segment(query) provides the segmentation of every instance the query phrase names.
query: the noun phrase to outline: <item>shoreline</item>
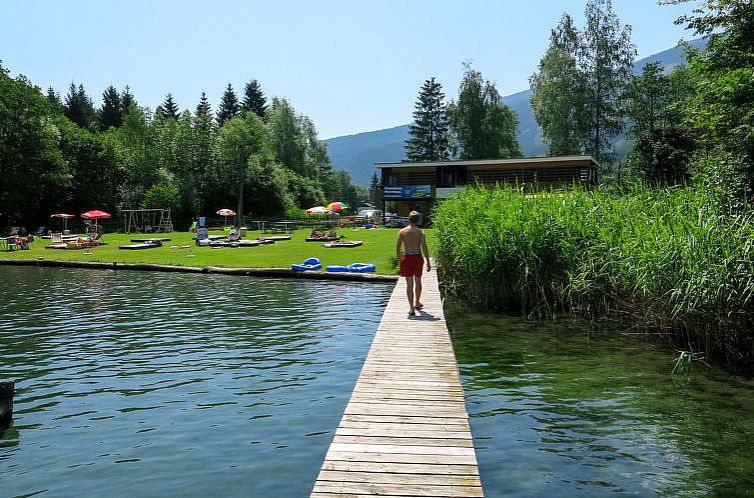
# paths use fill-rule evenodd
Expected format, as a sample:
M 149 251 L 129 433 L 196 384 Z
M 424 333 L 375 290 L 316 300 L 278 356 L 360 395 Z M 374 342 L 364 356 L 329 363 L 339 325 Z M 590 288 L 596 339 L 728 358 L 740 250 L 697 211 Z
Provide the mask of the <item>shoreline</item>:
M 294 278 L 306 280 L 321 280 L 344 281 L 378 283 L 394 283 L 398 281 L 399 276 L 361 273 L 298 272 L 287 268 L 232 268 L 208 266 L 200 267 L 167 265 L 146 263 L 90 262 L 79 261 L 15 259 L 0 259 L 0 265 L 15 266 L 54 267 L 112 270 L 146 271 L 188 273 L 236 275 L 259 277 L 276 278 Z

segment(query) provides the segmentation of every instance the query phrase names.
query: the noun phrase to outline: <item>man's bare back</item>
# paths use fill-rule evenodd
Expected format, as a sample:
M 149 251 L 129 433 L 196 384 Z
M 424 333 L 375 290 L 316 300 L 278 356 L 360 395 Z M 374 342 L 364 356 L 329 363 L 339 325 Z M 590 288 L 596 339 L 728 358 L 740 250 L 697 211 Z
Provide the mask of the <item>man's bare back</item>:
M 398 251 L 400 251 L 400 243 L 402 242 L 405 248 L 405 253 L 421 254 L 422 248 L 422 244 L 424 241 L 425 236 L 423 231 L 415 225 L 410 225 L 400 230 L 398 238 Z

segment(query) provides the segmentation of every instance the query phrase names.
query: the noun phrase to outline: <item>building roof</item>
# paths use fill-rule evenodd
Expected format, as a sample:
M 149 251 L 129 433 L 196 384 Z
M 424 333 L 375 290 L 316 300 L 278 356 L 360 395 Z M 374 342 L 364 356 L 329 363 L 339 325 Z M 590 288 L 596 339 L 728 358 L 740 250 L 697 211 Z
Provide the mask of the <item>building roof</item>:
M 547 163 L 580 162 L 588 160 L 596 167 L 600 166 L 591 156 L 585 155 L 583 156 L 557 156 L 499 159 L 467 160 L 460 160 L 433 162 L 407 162 L 387 163 L 379 162 L 374 164 L 378 168 L 404 168 L 427 167 L 454 166 L 496 165 L 527 165 Z

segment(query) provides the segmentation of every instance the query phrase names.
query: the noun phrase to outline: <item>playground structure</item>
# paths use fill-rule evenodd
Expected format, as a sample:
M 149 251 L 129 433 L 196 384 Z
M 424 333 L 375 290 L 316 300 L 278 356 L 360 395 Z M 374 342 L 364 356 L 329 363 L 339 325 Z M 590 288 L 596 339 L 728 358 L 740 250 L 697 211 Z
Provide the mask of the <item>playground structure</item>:
M 173 232 L 173 226 L 171 218 L 171 210 L 169 209 L 125 209 L 121 211 L 123 216 L 125 233 L 140 232 L 146 233 L 169 232 Z

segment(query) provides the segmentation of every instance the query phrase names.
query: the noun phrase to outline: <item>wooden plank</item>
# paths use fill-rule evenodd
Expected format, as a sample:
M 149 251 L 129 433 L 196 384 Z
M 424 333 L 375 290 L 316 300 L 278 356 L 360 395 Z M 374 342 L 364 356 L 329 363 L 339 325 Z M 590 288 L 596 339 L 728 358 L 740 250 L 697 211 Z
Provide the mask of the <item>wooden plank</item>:
M 448 455 L 471 456 L 475 455 L 473 448 L 453 447 L 448 446 L 440 447 L 402 444 L 362 444 L 340 443 L 333 442 L 330 446 L 331 450 L 339 452 L 366 453 L 394 453 L 407 454 L 430 455 Z
M 378 402 L 383 401 L 387 402 L 394 401 L 403 401 L 410 402 L 414 401 L 423 402 L 431 402 L 433 401 L 449 403 L 453 401 L 456 396 L 462 404 L 463 400 L 459 395 L 449 395 L 446 397 L 442 397 L 437 394 L 432 393 L 428 394 L 417 391 L 408 393 L 404 392 L 394 393 L 382 393 L 375 391 L 364 392 L 362 391 L 352 397 L 352 401 L 365 402 Z
M 481 486 L 477 487 L 469 486 L 452 486 L 397 484 L 367 483 L 335 483 L 318 480 L 315 484 L 313 492 L 326 492 L 346 494 L 350 494 L 359 493 L 368 495 L 381 496 L 387 494 L 404 495 L 408 493 L 415 496 L 438 497 L 445 497 L 449 498 L 458 497 L 483 497 Z
M 428 464 L 469 465 L 476 466 L 477 462 L 474 455 L 428 455 L 412 453 L 358 453 L 338 451 L 328 451 L 325 462 L 336 461 L 380 462 L 381 463 L 405 463 Z
M 362 414 L 389 415 L 403 415 L 421 417 L 456 417 L 461 418 L 465 412 L 463 407 L 455 408 L 450 408 L 410 405 L 395 405 L 362 403 L 352 403 L 348 404 L 345 413 L 349 414 L 353 414 L 357 413 Z
M 437 423 L 433 424 L 427 423 L 406 423 L 386 422 L 378 420 L 374 420 L 369 422 L 361 421 L 347 421 L 343 420 L 338 429 L 347 430 L 352 429 L 366 431 L 364 430 L 377 431 L 388 431 L 392 430 L 396 431 L 417 432 L 426 432 L 441 431 L 445 433 L 461 432 L 465 434 L 470 434 L 468 424 L 461 423 L 461 421 L 455 424 L 447 423 Z
M 436 475 L 432 474 L 403 473 L 389 472 L 375 472 L 341 471 L 322 470 L 319 476 L 319 481 L 325 481 L 359 483 L 357 482 L 392 484 L 433 485 L 456 486 L 482 486 L 478 476 L 443 474 Z
M 461 476 L 477 476 L 477 468 L 473 465 L 431 464 L 397 463 L 362 462 L 333 460 L 324 462 L 322 470 L 365 472 L 389 472 L 405 474 L 427 474 L 438 475 L 445 474 Z
M 357 444 L 384 445 L 404 445 L 427 446 L 450 447 L 458 447 L 473 448 L 472 439 L 468 438 L 461 439 L 457 438 L 432 438 L 408 436 L 400 437 L 393 437 L 369 434 L 368 436 L 360 435 L 335 435 L 331 443 Z
M 406 317 L 405 280 L 399 280 L 388 303 L 348 405 L 334 436 L 311 494 L 311 498 L 340 497 L 478 497 L 483 495 L 458 369 L 444 318 L 435 272 L 425 275 L 422 299 L 426 307 L 418 318 L 410 319 Z
M 443 426 L 431 426 L 439 428 L 436 430 L 410 430 L 403 427 L 396 429 L 384 429 L 378 428 L 379 424 L 375 424 L 369 427 L 363 427 L 354 428 L 341 426 L 335 431 L 335 436 L 383 437 L 394 438 L 424 438 L 447 439 L 460 439 L 471 440 L 471 436 L 468 432 L 463 430 L 457 431 L 444 430 Z M 363 436 L 366 432 L 370 436 Z
M 468 421 L 466 417 L 460 418 L 439 417 L 425 418 L 421 418 L 402 416 L 384 416 L 360 414 L 344 414 L 342 421 L 359 423 L 362 422 L 380 422 L 389 423 L 412 424 L 450 424 L 454 425 L 461 424 L 468 427 Z
M 337 493 L 329 493 L 317 492 L 310 495 L 311 498 L 370 498 L 376 496 L 373 494 L 359 494 L 351 493 L 347 494 Z M 405 495 L 378 495 L 382 498 L 427 498 L 425 497 L 413 496 Z

